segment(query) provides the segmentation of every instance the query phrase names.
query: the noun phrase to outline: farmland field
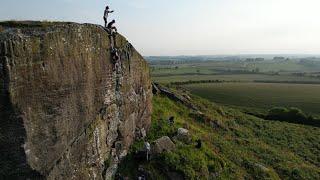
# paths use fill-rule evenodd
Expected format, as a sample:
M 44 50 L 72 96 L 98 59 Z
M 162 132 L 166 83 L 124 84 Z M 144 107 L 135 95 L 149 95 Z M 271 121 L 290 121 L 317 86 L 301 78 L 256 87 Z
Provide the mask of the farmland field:
M 189 90 L 193 93 L 214 102 L 219 103 L 224 105 L 235 106 L 240 108 L 247 107 L 258 110 L 265 111 L 271 108 L 276 106 L 289 107 L 297 107 L 303 110 L 308 113 L 320 115 L 320 85 L 302 84 L 287 84 L 255 83 L 211 83 L 209 84 L 195 84 L 185 85 L 184 87 Z
M 278 75 L 256 74 L 230 74 L 202 75 L 195 75 L 186 74 L 184 75 L 178 75 L 158 76 L 152 75 L 152 79 L 157 82 L 164 83 L 179 82 L 183 82 L 193 80 L 191 81 L 208 80 L 212 80 L 233 81 L 242 81 L 246 82 L 261 81 L 275 81 L 273 82 L 282 81 L 286 81 L 291 82 L 289 81 L 309 82 L 310 84 L 315 83 L 320 83 L 320 78 L 308 77 L 300 77 L 289 75 Z
M 297 59 L 281 61 L 267 60 L 259 62 L 247 62 L 246 60 L 238 61 L 196 61 L 196 56 L 194 61 L 181 61 L 177 60 L 173 61 L 150 61 L 151 69 L 151 73 L 153 80 L 162 83 L 179 82 L 188 81 L 211 80 L 234 81 L 244 81 L 248 82 L 259 81 L 276 81 L 297 82 L 313 84 L 316 83 L 320 83 L 320 60 L 316 61 L 305 61 Z
M 151 66 L 151 74 L 153 81 L 160 83 L 166 84 L 182 86 L 191 91 L 192 93 L 217 103 L 233 107 L 251 113 L 265 114 L 268 110 L 274 107 L 296 107 L 311 115 L 320 115 L 320 58 L 307 58 L 291 57 L 280 60 L 275 60 L 269 57 L 255 59 L 243 57 L 230 57 L 226 59 L 223 57 L 211 60 L 212 57 L 164 57 L 160 58 L 152 58 L 155 60 L 149 62 Z M 212 82 L 221 82 L 219 83 L 210 83 Z

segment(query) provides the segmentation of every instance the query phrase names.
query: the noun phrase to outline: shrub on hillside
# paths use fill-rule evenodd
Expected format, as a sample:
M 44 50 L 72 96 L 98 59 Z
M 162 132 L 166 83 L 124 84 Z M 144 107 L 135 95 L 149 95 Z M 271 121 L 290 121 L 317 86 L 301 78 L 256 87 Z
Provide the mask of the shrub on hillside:
M 309 125 L 320 126 L 320 121 L 311 116 L 307 116 L 302 110 L 293 107 L 288 109 L 283 107 L 276 107 L 271 109 L 270 109 L 267 115 L 266 114 L 266 119 L 284 121 L 292 123 L 303 124 Z

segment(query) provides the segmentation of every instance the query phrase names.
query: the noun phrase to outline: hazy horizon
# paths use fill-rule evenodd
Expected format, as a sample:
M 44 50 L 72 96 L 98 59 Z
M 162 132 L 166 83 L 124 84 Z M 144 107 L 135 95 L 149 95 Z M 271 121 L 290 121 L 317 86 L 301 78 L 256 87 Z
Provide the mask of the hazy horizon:
M 200 0 L 196 1 L 188 0 L 171 1 L 167 0 L 158 1 L 152 0 L 115 0 L 108 3 L 115 12 L 109 19 L 116 19 L 119 31 L 145 56 L 204 55 L 275 54 L 290 54 L 313 55 L 320 54 L 320 23 L 318 22 L 320 2 L 316 0 L 226 0 Z M 106 1 L 100 0 L 89 1 L 81 0 L 59 0 L 55 1 L 39 0 L 30 0 L 26 2 L 21 2 L 17 0 L 4 0 L 0 9 L 0 20 L 35 20 L 68 21 L 83 23 L 103 24 L 102 16 Z
M 266 56 L 271 57 L 279 56 L 288 57 L 315 57 L 319 58 L 320 56 L 320 54 L 272 54 L 274 53 L 266 54 L 235 54 L 229 53 L 231 54 L 208 54 L 188 55 L 181 54 L 179 55 L 143 55 L 146 57 L 175 57 L 184 56 L 188 57 L 188 56 L 192 57 L 193 56 L 195 57 L 200 56 L 198 57 L 205 56 L 210 56 L 217 57 L 221 56 L 230 57 L 234 56 L 245 57 L 249 56 L 252 57 L 262 57 Z

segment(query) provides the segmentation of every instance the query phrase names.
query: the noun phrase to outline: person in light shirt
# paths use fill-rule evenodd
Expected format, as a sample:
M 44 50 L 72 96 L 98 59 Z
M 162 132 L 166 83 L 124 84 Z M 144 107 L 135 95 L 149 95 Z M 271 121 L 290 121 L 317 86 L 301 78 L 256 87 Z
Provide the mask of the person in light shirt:
M 109 14 L 115 12 L 112 10 L 108 10 L 110 9 L 109 6 L 106 6 L 104 13 L 104 14 L 103 18 L 105 23 L 105 27 L 107 27 L 107 22 Z

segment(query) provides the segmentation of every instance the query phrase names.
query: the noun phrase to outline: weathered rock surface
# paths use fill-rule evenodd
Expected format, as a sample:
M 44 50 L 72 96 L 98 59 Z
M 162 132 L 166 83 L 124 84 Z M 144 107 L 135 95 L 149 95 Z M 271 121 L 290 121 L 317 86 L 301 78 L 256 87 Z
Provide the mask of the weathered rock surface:
M 173 92 L 167 88 L 157 83 L 152 83 L 153 94 L 162 94 L 166 96 L 172 100 L 180 103 L 195 111 L 199 111 L 197 107 L 193 104 L 192 104 L 190 100 L 191 98 L 188 96 L 182 96 Z
M 191 143 L 192 139 L 190 134 L 188 130 L 183 128 L 179 128 L 177 132 L 177 136 L 175 138 L 178 140 L 188 144 L 189 143 Z
M 116 44 L 120 51 L 121 57 L 121 63 L 114 64 L 110 57 L 110 40 L 107 33 L 102 27 L 88 24 L 62 23 L 14 22 L 0 24 L 0 77 L 0 179 L 16 178 L 27 179 L 103 179 L 112 176 L 121 157 L 125 156 L 128 149 L 135 138 L 136 129 L 143 129 L 148 130 L 150 123 L 152 90 L 147 63 L 125 38 L 118 34 Z
M 152 147 L 152 152 L 156 154 L 159 154 L 164 152 L 173 151 L 175 149 L 175 145 L 168 136 L 163 136 L 165 137 L 162 137 L 153 142 Z

